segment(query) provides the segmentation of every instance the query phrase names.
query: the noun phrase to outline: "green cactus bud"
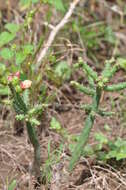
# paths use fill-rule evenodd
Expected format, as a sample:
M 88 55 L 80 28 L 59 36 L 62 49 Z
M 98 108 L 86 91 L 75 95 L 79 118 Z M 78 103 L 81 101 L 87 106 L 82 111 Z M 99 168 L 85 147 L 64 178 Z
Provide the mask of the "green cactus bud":
M 15 90 L 16 88 L 16 92 L 21 93 L 22 91 L 21 87 L 18 85 L 16 85 Z
M 19 78 L 16 76 L 14 76 L 12 80 L 12 83 L 14 86 L 18 85 L 19 81 Z
M 103 82 L 104 84 L 108 82 L 108 78 L 107 77 L 103 77 Z

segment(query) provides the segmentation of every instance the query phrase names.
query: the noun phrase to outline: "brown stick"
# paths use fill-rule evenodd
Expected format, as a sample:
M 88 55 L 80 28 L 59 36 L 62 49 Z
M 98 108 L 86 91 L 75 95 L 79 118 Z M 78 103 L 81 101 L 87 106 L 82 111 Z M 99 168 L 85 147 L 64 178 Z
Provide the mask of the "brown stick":
M 48 38 L 46 44 L 45 42 L 45 46 L 41 48 L 39 54 L 37 58 L 36 71 L 38 70 L 42 63 L 43 59 L 46 55 L 48 51 L 48 50 L 53 42 L 57 34 L 64 26 L 69 20 L 69 19 L 71 16 L 76 6 L 79 2 L 81 0 L 73 0 L 73 2 L 71 3 L 69 8 L 67 12 L 63 18 L 52 30 Z

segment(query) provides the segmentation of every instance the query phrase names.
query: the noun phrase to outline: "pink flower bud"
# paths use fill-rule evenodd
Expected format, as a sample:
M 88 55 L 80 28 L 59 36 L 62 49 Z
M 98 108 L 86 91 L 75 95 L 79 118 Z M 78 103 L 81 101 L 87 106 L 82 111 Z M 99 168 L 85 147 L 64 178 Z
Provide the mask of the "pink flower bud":
M 18 71 L 13 75 L 16 76 L 18 78 L 20 78 L 20 72 Z
M 32 81 L 28 80 L 24 80 L 26 81 L 22 81 L 20 84 L 21 89 L 26 89 L 31 87 Z
M 16 77 L 19 79 L 20 77 L 20 72 L 18 71 L 14 74 L 11 73 L 8 77 L 8 81 L 11 82 L 15 76 Z
M 11 73 L 8 77 L 8 81 L 11 82 L 13 78 L 13 75 Z

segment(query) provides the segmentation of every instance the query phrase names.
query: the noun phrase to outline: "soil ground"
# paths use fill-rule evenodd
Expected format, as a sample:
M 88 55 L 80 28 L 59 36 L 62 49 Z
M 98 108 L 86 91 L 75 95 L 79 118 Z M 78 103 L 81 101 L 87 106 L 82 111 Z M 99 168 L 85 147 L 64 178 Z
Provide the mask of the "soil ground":
M 125 180 L 126 174 L 125 166 L 126 166 L 125 162 L 115 169 L 115 168 L 108 164 L 97 163 L 97 161 L 92 158 L 83 158 L 79 161 L 71 174 L 68 173 L 68 167 L 70 155 L 68 148 L 68 141 L 64 140 L 63 136 L 49 129 L 48 130 L 48 134 L 41 138 L 41 155 L 42 159 L 41 162 L 43 166 L 48 157 L 47 151 L 49 140 L 51 143 L 51 151 L 58 148 L 60 144 L 64 143 L 64 149 L 60 155 L 60 158 L 58 162 L 53 163 L 51 167 L 52 175 L 51 181 L 49 185 L 47 184 L 42 186 L 41 189 L 60 190 L 58 189 L 65 190 L 94 190 L 94 189 L 98 190 L 102 189 L 107 190 L 113 190 L 117 189 L 124 190 L 126 189 L 126 184 Z M 15 178 L 17 182 L 17 190 L 30 190 L 34 189 L 34 179 L 30 171 L 30 163 L 32 163 L 33 149 L 29 143 L 27 137 L 26 131 L 24 131 L 24 134 L 19 137 L 14 135 L 13 122 L 8 120 L 9 121 L 1 121 L 0 130 L 0 190 L 6 189 L 6 185 L 10 183 Z M 83 127 L 86 116 L 85 112 L 75 107 L 76 102 L 74 97 L 78 97 L 80 103 L 90 102 L 89 98 L 78 93 L 77 93 L 72 97 L 72 103 L 68 111 L 61 110 L 61 112 L 50 109 L 48 111 L 48 115 L 55 116 L 60 122 L 62 126 L 66 129 L 68 134 L 78 135 L 81 131 Z M 117 114 L 111 118 L 105 118 L 97 117 L 95 123 L 94 127 L 90 135 L 89 144 L 95 143 L 94 138 L 94 133 L 98 132 L 102 132 L 106 135 L 111 139 L 118 136 L 125 138 L 126 134 L 126 129 L 121 127 L 120 126 L 120 118 L 119 114 Z M 110 97 L 113 95 L 111 94 L 105 94 L 103 98 L 101 103 L 102 107 L 107 106 L 108 111 L 112 107 L 108 104 Z M 117 106 L 115 105 L 114 111 L 119 113 L 118 106 L 120 95 L 119 93 L 114 93 L 113 98 L 115 97 Z M 107 132 L 104 128 L 105 123 L 111 127 L 111 131 Z M 68 94 L 64 95 L 68 97 Z

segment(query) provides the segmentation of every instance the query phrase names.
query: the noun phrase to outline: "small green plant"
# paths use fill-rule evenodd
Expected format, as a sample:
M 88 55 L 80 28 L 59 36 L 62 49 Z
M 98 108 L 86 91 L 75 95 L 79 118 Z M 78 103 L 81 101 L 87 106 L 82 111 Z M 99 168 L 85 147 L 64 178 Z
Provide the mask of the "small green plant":
M 100 133 L 96 133 L 95 136 L 95 138 L 98 142 L 98 144 L 93 148 L 94 152 L 97 157 L 97 159 L 105 161 L 110 161 L 108 160 L 115 159 L 117 161 L 118 161 L 122 160 L 126 158 L 126 141 L 118 137 L 118 138 L 113 140 L 109 140 L 109 138 L 107 138 L 104 134 Z
M 72 170 L 75 164 L 80 157 L 82 153 L 83 149 L 87 142 L 92 128 L 94 123 L 95 117 L 97 114 L 103 116 L 110 116 L 114 113 L 110 112 L 107 112 L 99 108 L 99 105 L 101 97 L 103 91 L 110 92 L 119 91 L 124 89 L 125 87 L 126 89 L 126 82 L 110 85 L 108 84 L 115 73 L 116 72 L 117 72 L 120 67 L 119 63 L 115 63 L 115 60 L 113 59 L 106 61 L 104 70 L 103 71 L 100 77 L 91 67 L 89 67 L 86 63 L 85 64 L 81 58 L 80 57 L 78 65 L 77 63 L 76 66 L 77 68 L 80 67 L 81 67 L 85 73 L 89 83 L 89 87 L 86 87 L 79 83 L 75 81 L 72 81 L 71 84 L 77 89 L 81 92 L 92 97 L 92 104 L 83 106 L 83 107 L 86 111 L 88 114 L 87 118 L 85 122 L 85 126 L 81 134 L 73 152 L 69 167 L 71 171 Z
M 56 133 L 60 134 L 63 138 L 65 140 L 69 138 L 69 136 L 67 130 L 63 128 L 58 120 L 54 117 L 53 116 L 50 122 L 50 129 L 55 131 Z
M 61 156 L 63 152 L 64 147 L 65 146 L 61 143 L 58 148 L 51 152 L 51 141 L 49 141 L 48 144 L 48 157 L 46 161 L 45 162 L 43 170 L 43 178 L 46 179 L 46 183 L 50 183 L 52 176 L 52 170 L 53 166 L 61 161 Z
M 54 64 L 54 67 L 51 67 L 47 66 L 46 69 L 48 79 L 52 81 L 55 85 L 59 87 L 60 86 L 64 83 L 64 82 L 69 80 L 71 76 L 72 70 L 68 64 L 67 62 L 63 61 L 61 62 L 60 62 L 56 64 Z
M 42 2 L 47 3 L 55 7 L 55 9 L 60 11 L 64 12 L 65 10 L 64 4 L 62 0 L 54 0 L 56 1 L 50 0 L 42 0 Z
M 126 141 L 120 138 L 121 137 L 114 138 L 116 139 L 111 140 L 106 136 L 103 133 L 99 132 L 100 133 L 95 133 L 94 136 L 97 143 L 96 143 L 92 145 L 87 144 L 82 151 L 82 156 L 85 157 L 93 157 L 97 159 L 99 161 L 103 161 L 103 163 L 111 163 L 111 165 L 120 163 L 120 161 L 124 161 L 122 160 L 126 159 Z M 70 151 L 73 152 L 75 148 L 76 145 L 72 143 L 69 146 Z M 75 140 L 78 142 L 79 139 L 77 135 L 77 138 Z
M 50 129 L 56 130 L 57 131 L 61 130 L 61 124 L 57 121 L 55 117 L 52 117 L 50 124 Z

